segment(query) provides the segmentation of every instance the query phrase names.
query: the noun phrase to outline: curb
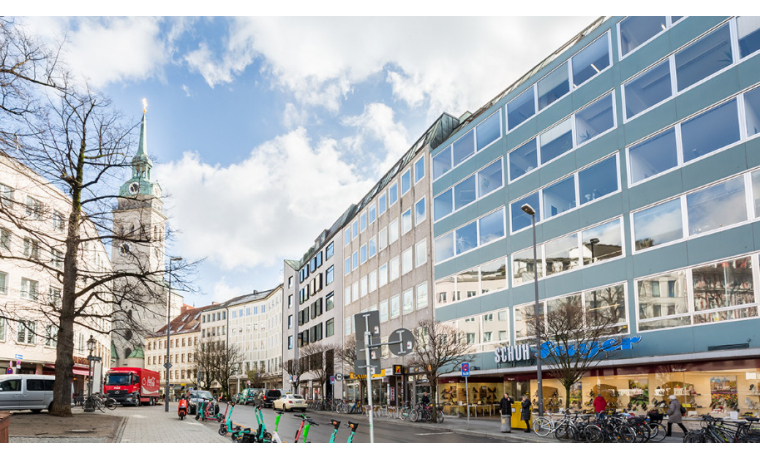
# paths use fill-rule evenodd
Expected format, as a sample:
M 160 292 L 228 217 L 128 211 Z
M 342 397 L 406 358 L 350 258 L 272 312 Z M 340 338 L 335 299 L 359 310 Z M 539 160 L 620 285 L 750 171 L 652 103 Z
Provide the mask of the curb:
M 477 435 L 478 436 L 494 439 L 506 440 L 518 443 L 554 443 L 550 441 L 543 441 L 539 439 L 527 439 L 516 437 L 511 437 L 506 433 L 492 433 L 471 429 L 446 426 L 438 424 L 427 424 L 422 428 L 439 431 L 447 431 L 459 434 Z M 394 419 L 375 419 L 374 422 L 386 422 L 394 424 L 406 424 L 407 422 Z
M 117 428 L 115 436 L 109 439 L 111 439 L 110 443 L 121 443 L 123 435 L 126 425 L 128 417 L 122 416 L 122 419 Z

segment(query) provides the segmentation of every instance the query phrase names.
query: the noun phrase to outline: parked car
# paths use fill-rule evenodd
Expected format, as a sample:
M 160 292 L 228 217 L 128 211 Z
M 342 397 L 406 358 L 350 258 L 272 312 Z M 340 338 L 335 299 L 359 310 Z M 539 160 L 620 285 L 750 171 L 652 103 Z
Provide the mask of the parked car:
M 300 412 L 305 412 L 307 405 L 306 401 L 301 395 L 295 394 L 287 394 L 282 396 L 273 402 L 273 408 L 282 410 L 287 411 L 291 411 L 294 409 L 298 409 L 302 411 Z
M 240 401 L 245 404 L 253 403 L 255 401 L 258 394 L 265 390 L 262 388 L 247 388 L 242 391 L 243 399 Z
M 30 410 L 34 413 L 38 413 L 45 409 L 50 410 L 53 400 L 53 389 L 55 376 L 49 375 L 37 375 L 13 374 L 9 375 L 0 376 L 0 410 Z M 71 391 L 72 395 L 71 404 L 74 405 L 74 388 L 72 383 Z
M 198 405 L 201 401 L 201 399 L 206 399 L 210 401 L 216 402 L 215 398 L 209 391 L 201 390 L 191 390 L 190 400 L 188 403 L 188 415 L 196 415 Z M 217 403 L 215 411 L 217 414 L 219 411 L 219 407 Z
M 274 389 L 269 389 L 258 393 L 255 397 L 255 404 L 260 405 L 264 407 L 273 407 L 273 402 L 278 399 L 282 396 L 284 392 L 280 390 Z

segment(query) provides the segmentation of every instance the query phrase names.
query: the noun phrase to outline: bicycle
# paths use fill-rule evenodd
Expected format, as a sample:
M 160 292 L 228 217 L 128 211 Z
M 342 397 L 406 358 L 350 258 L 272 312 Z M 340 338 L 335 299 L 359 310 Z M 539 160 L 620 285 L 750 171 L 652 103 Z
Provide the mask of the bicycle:
M 105 397 L 98 393 L 95 393 L 88 397 L 86 403 L 90 404 L 95 408 L 99 409 L 101 412 L 105 412 L 104 408 L 106 408 L 113 411 L 116 407 L 116 403 L 115 399 L 109 397 Z

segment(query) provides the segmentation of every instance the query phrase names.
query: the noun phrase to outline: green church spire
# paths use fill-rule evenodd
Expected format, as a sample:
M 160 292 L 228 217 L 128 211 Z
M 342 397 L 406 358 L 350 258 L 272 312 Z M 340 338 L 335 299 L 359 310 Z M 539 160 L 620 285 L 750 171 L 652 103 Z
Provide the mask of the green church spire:
M 119 195 L 125 197 L 133 197 L 137 195 L 152 195 L 160 198 L 161 190 L 160 186 L 156 183 L 151 182 L 151 170 L 153 166 L 152 162 L 147 154 L 147 126 L 146 109 L 147 105 L 145 100 L 143 100 L 144 108 L 141 123 L 139 140 L 137 152 L 131 161 L 132 177 L 123 184 L 120 188 Z

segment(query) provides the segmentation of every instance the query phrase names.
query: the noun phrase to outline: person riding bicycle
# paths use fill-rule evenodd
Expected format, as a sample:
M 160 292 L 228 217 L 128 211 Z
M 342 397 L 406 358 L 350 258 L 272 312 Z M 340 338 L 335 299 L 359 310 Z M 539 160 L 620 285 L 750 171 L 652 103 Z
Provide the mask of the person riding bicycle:
M 425 392 L 422 397 L 420 401 L 424 406 L 426 406 L 430 404 L 430 398 L 429 398 L 427 393 Z

